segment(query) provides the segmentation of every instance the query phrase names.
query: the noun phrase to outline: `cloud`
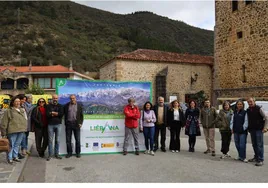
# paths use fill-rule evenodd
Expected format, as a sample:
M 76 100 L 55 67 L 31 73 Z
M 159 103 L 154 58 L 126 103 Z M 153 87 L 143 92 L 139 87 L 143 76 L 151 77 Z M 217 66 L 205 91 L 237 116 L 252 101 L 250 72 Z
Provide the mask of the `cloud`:
M 74 1 L 80 4 L 115 13 L 122 14 L 128 14 L 137 11 L 149 11 L 159 15 L 167 17 L 171 19 L 176 20 L 182 21 L 190 25 L 206 29 L 213 30 L 215 23 L 215 13 L 214 2 L 213 0 L 201 1 L 144 1 L 138 0 L 140 1 Z

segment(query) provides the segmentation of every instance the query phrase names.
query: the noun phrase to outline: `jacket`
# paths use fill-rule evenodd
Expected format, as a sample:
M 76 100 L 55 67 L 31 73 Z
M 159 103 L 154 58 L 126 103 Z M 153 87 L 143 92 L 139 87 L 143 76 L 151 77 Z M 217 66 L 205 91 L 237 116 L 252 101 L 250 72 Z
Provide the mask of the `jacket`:
M 163 116 L 164 126 L 167 126 L 167 116 L 168 106 L 164 104 L 164 108 L 163 111 L 164 111 L 163 114 L 164 112 Z M 157 103 L 153 108 L 153 109 L 155 113 L 156 118 L 156 122 L 155 125 L 158 126 L 159 126 L 158 121 L 157 123 L 158 117 L 158 109 L 159 105 Z
M 137 106 L 133 106 L 135 107 L 133 109 L 130 105 L 126 105 L 124 108 L 125 120 L 125 126 L 129 128 L 137 128 L 138 126 L 138 120 L 140 117 L 140 112 Z
M 201 111 L 200 115 L 201 117 L 200 116 L 201 123 L 204 129 L 205 128 L 215 128 L 215 121 L 217 116 L 216 109 L 213 107 L 212 106 L 209 110 L 209 112 L 206 111 L 206 108 L 202 108 Z
M 173 121 L 174 121 L 174 112 L 173 107 L 171 110 L 170 108 L 167 112 L 167 126 L 169 127 L 171 126 Z M 179 121 L 181 122 L 181 126 L 184 127 L 185 125 L 185 117 L 181 108 L 179 108 Z
M 59 104 L 53 105 L 55 104 L 48 104 L 46 110 L 47 117 L 48 121 L 48 125 L 54 125 L 61 124 L 62 122 L 63 112 L 64 114 L 62 105 L 58 103 Z M 51 111 L 58 112 L 58 116 L 52 116 L 51 112 L 53 112 Z
M 12 108 L 5 111 L 1 124 L 1 132 L 2 136 L 5 136 L 9 134 L 22 132 L 26 132 L 27 130 L 27 121 L 25 117 L 24 109 L 22 108 L 20 108 L 20 112 L 19 112 L 14 108 Z
M 32 113 L 31 118 L 33 125 L 34 123 L 34 127 L 41 128 L 46 126 L 42 120 L 42 115 L 40 111 L 38 106 L 36 107 L 32 110 Z
M 254 130 L 263 130 L 263 128 L 267 128 L 267 124 L 266 120 L 267 118 L 264 111 L 263 110 L 260 106 L 256 105 L 254 107 L 250 108 L 250 106 L 247 110 L 248 120 L 248 129 L 249 131 Z
M 188 107 L 185 113 L 185 120 L 186 118 L 185 127 L 185 135 L 191 136 L 189 135 L 201 136 L 201 134 L 199 122 L 200 110 L 197 108 L 193 109 L 193 110 L 189 108 Z M 196 130 L 191 133 L 191 130 L 189 129 Z
M 230 126 L 231 119 L 233 115 L 233 111 L 231 109 L 228 111 L 230 114 L 230 119 L 229 121 L 226 113 L 223 109 L 221 109 L 215 121 L 216 128 L 219 128 L 220 132 L 226 132 L 231 131 Z
M 153 110 L 150 110 L 149 114 L 145 113 L 147 112 L 141 111 L 140 124 L 140 126 L 141 128 L 146 127 L 153 127 L 155 126 L 154 122 L 155 124 L 156 120 L 155 114 Z M 149 123 L 145 120 L 150 120 L 150 122 Z
M 233 116 L 232 117 L 230 125 L 231 131 L 232 129 L 233 133 L 242 134 L 247 134 L 248 122 L 247 114 L 245 110 L 241 110 L 239 111 L 235 111 Z
M 77 103 L 77 107 L 76 120 L 77 125 L 81 124 L 82 125 L 84 120 L 83 113 L 82 105 L 79 103 Z M 68 102 L 64 107 L 65 126 L 67 122 L 68 121 L 68 117 L 69 113 L 68 113 L 70 102 Z

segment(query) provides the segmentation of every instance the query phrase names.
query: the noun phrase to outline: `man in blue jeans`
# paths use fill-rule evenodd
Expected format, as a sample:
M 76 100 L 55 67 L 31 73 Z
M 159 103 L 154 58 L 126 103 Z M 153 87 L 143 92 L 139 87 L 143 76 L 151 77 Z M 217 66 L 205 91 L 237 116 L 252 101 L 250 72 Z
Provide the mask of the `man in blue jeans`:
M 250 133 L 251 137 L 252 144 L 254 152 L 254 158 L 250 159 L 249 158 L 249 162 L 256 162 L 255 166 L 261 166 L 263 165 L 264 157 L 264 148 L 263 137 L 263 133 L 267 132 L 268 122 L 268 118 L 265 114 L 262 107 L 257 105 L 256 106 L 255 99 L 251 97 L 247 100 L 249 107 L 247 110 L 248 118 L 248 129 Z
M 59 148 L 60 138 L 59 138 L 61 127 L 62 120 L 63 114 L 63 107 L 62 105 L 58 103 L 58 96 L 55 94 L 53 94 L 52 97 L 52 103 L 48 105 L 46 110 L 48 122 L 48 146 L 49 154 L 47 160 L 48 162 L 51 159 L 53 151 L 53 142 L 54 132 L 55 134 L 55 139 L 54 154 L 56 159 L 61 159 L 63 158 L 59 156 Z

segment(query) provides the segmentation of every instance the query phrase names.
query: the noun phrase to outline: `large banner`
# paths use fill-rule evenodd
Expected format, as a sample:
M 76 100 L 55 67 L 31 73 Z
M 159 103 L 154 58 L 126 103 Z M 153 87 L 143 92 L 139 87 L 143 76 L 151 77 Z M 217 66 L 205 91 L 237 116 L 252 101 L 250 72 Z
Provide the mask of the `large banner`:
M 65 104 L 70 101 L 70 94 L 75 94 L 78 102 L 83 103 L 84 121 L 81 131 L 81 154 L 106 153 L 122 152 L 123 148 L 125 126 L 124 123 L 123 107 L 128 103 L 127 98 L 134 97 L 139 108 L 142 108 L 146 101 L 151 101 L 151 82 L 123 82 L 101 81 L 70 80 L 70 79 L 57 79 L 56 84 L 57 93 L 59 96 L 59 104 Z M 65 125 L 63 125 L 60 137 L 60 154 L 67 154 L 66 147 Z M 139 144 L 140 150 L 145 150 L 143 133 L 139 133 Z M 134 151 L 134 143 L 131 137 L 129 143 L 128 151 Z M 73 153 L 75 153 L 75 142 L 73 136 L 72 141 Z

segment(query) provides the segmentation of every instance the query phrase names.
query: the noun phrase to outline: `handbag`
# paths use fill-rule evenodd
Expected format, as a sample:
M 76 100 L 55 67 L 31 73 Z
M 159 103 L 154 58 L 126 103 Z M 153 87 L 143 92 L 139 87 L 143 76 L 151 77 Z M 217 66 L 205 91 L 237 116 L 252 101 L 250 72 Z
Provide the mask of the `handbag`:
M 10 151 L 10 147 L 9 140 L 6 138 L 0 138 L 0 152 L 9 152 Z

